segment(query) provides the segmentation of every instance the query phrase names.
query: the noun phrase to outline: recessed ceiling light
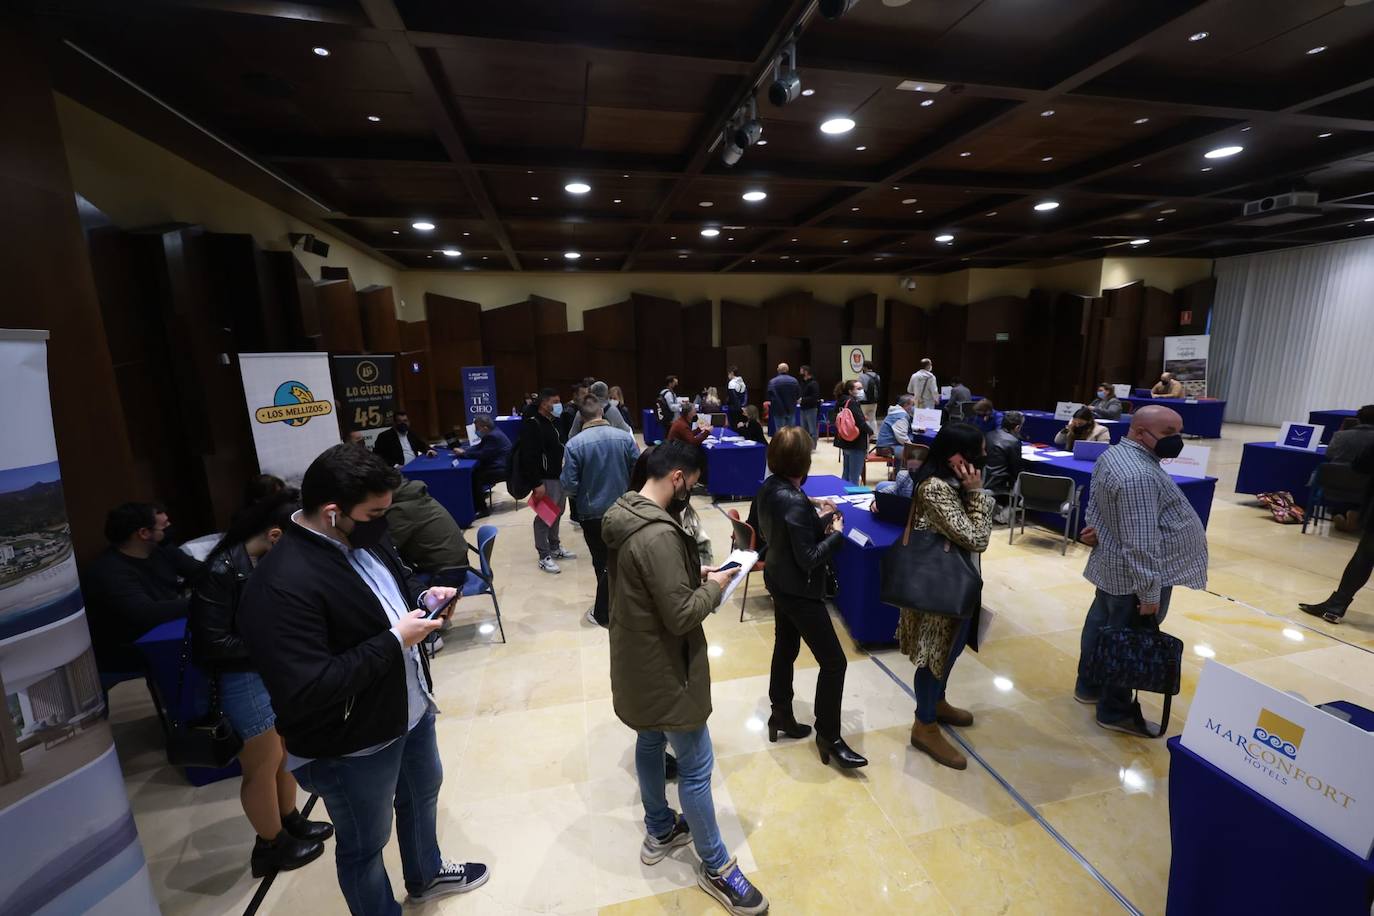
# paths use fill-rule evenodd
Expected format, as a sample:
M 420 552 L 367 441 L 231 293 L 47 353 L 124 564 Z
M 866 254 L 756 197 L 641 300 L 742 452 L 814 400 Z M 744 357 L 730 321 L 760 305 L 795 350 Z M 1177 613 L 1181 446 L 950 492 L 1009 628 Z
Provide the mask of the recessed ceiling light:
M 986 217 L 992 217 L 996 216 L 998 211 L 992 211 L 985 214 Z
M 540 199 L 539 196 L 530 196 L 529 200 L 533 201 L 537 201 Z
M 1324 132 L 1318 135 L 1318 139 L 1323 139 L 1331 137 L 1333 135 L 1332 132 Z
M 686 259 L 688 256 L 685 254 L 679 254 L 678 257 L 680 259 Z
M 366 120 L 373 123 L 377 123 L 381 121 L 381 117 L 374 115 L 367 115 Z
M 1149 243 L 1149 239 L 1140 238 L 1138 239 L 1134 239 L 1129 243 L 1133 246 L 1142 246 Z
M 1051 200 L 1045 200 L 1034 205 L 1034 210 L 1042 212 L 1050 211 L 1056 209 L 1060 206 L 1059 202 Z
M 1164 209 L 1160 211 L 1162 214 L 1167 215 L 1177 212 L 1177 208 L 1170 208 L 1168 209 Z
M 846 117 L 830 118 L 820 124 L 820 129 L 823 133 L 832 134 L 840 134 L 845 133 L 853 129 L 855 125 L 854 120 Z
M 851 207 L 851 212 L 857 212 L 861 209 L 859 207 L 855 206 L 856 207 Z
M 969 151 L 963 151 L 959 154 L 961 158 L 969 157 L 973 154 Z
M 1133 164 L 1132 168 L 1137 168 L 1141 167 L 1144 163 L 1138 162 Z
M 581 255 L 578 251 L 568 251 L 564 253 L 564 258 L 568 260 L 575 260 L 580 259 Z
M 1318 54 L 1323 52 L 1327 50 L 1327 46 L 1317 46 L 1307 50 L 1306 54 L 1310 56 Z
M 458 249 L 452 248 L 441 249 L 441 253 L 448 257 L 455 258 L 460 256 L 462 252 Z
M 1167 221 L 1164 219 L 1166 218 L 1161 216 L 1161 217 L 1156 218 L 1155 222 L 1162 222 Z
M 768 142 L 766 139 L 761 139 L 755 142 L 754 146 L 766 146 Z
M 1055 109 L 1045 109 L 1040 114 L 1041 117 L 1052 117 L 1055 113 Z
M 583 194 L 588 193 L 591 189 L 590 185 L 583 182 L 572 182 L 565 185 L 565 191 L 574 194 Z
M 393 230 L 392 229 L 391 234 L 395 235 L 399 235 L 400 234 L 400 230 Z
M 866 145 L 860 145 L 855 147 L 856 152 L 857 151 L 864 151 L 867 149 Z
M 617 198 L 613 200 L 613 203 L 618 204 L 622 203 L 622 199 Z
M 807 88 L 802 90 L 801 95 L 804 96 L 809 97 L 815 94 L 815 90 L 811 88 Z
M 791 241 L 793 242 L 797 242 L 798 240 L 798 238 L 792 238 Z
M 1188 40 L 1191 42 L 1199 42 L 1209 37 L 1210 33 L 1206 31 L 1200 31 L 1190 35 Z
M 920 102 L 921 107 L 931 107 L 934 103 L 934 99 L 926 99 Z
M 1212 167 L 1204 167 L 1199 171 L 1204 172 L 1208 172 L 1212 171 Z
M 700 233 L 703 237 L 712 238 L 716 237 L 720 235 L 720 230 L 715 228 L 708 227 L 701 230 Z
M 1241 128 L 1240 129 L 1241 132 L 1247 132 L 1251 130 L 1251 126 L 1245 126 Z
M 1041 158 L 1041 162 L 1049 162 L 1053 160 L 1054 156 L 1045 156 Z
M 842 244 L 849 244 L 849 240 L 848 239 L 844 239 L 843 241 L 842 239 Z
M 677 238 L 677 236 L 673 235 L 675 236 L 670 236 L 670 240 L 676 240 Z
M 944 234 L 938 235 L 934 238 L 936 242 L 945 243 L 952 242 L 955 237 L 951 234 Z
M 713 202 L 711 201 L 704 200 L 699 202 L 699 206 L 704 208 L 708 208 L 713 206 Z
M 1142 125 L 1146 123 L 1150 120 L 1148 117 L 1142 117 L 1134 120 L 1134 124 L 1138 125 Z
M 426 255 L 426 259 L 432 259 L 432 255 Z
M 914 212 L 918 214 L 923 214 L 925 210 L 921 209 L 918 209 Z
M 321 57 L 329 57 L 331 52 L 326 48 L 321 46 L 317 46 L 312 49 L 314 54 Z
M 906 198 L 901 201 L 902 204 L 907 205 L 913 204 L 917 202 L 917 198 Z
M 1370 217 L 1366 218 L 1362 221 L 1367 222 L 1374 222 L 1374 216 Z
M 727 241 L 734 241 L 734 237 L 727 237 Z
M 791 259 L 789 255 L 783 254 L 785 255 L 781 255 L 781 260 L 786 260 Z
M 470 236 L 470 232 L 466 231 L 465 231 L 461 234 L 466 237 Z
M 482 255 L 481 260 L 488 260 L 488 258 L 487 256 L 483 256 Z
M 412 228 L 419 231 L 431 231 L 436 227 L 433 223 L 425 221 L 417 221 L 412 223 Z
M 1211 159 L 1218 159 L 1231 157 L 1243 151 L 1244 147 L 1239 145 L 1233 145 L 1220 147 L 1210 150 L 1204 154 L 1204 158 Z
M 742 199 L 749 202 L 757 202 L 766 199 L 767 193 L 761 190 L 750 190 L 742 194 Z

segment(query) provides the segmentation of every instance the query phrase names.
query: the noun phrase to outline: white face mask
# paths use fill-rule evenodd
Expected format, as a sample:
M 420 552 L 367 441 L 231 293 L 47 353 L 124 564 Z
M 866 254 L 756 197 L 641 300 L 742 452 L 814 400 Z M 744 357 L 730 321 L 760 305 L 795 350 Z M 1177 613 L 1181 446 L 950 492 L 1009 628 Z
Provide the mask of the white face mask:
M 612 407 L 618 406 L 619 402 L 617 399 L 610 399 L 609 403 Z

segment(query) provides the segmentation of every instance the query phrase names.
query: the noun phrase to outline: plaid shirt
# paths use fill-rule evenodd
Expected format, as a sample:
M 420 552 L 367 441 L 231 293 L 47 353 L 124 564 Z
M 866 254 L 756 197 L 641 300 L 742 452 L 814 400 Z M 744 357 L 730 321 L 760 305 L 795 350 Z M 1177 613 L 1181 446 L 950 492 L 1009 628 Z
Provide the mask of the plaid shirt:
M 1093 471 L 1086 523 L 1096 529 L 1099 543 L 1091 554 L 1084 571 L 1085 578 L 1111 595 L 1135 594 L 1145 604 L 1158 603 L 1162 587 L 1180 585 L 1196 589 L 1206 587 L 1208 554 L 1205 531 L 1195 510 L 1152 452 L 1130 439 L 1124 439 L 1101 455 Z

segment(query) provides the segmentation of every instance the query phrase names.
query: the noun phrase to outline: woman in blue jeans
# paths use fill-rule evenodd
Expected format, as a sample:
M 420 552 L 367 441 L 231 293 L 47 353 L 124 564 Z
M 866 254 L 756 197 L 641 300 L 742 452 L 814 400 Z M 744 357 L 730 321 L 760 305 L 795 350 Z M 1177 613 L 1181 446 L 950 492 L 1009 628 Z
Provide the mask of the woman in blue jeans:
M 868 449 L 869 427 L 862 413 L 863 384 L 856 379 L 837 384 L 834 393 L 836 404 L 830 423 L 834 444 L 841 450 L 843 479 L 853 485 L 860 485 Z M 856 426 L 856 438 L 845 440 L 839 428 L 839 415 L 847 411 Z
M 238 755 L 243 772 L 240 794 L 243 810 L 258 836 L 250 859 L 253 877 L 298 868 L 319 857 L 334 829 L 327 823 L 307 820 L 296 808 L 297 782 L 285 766 L 285 747 L 274 726 L 276 717 L 262 679 L 256 671 L 235 622 L 242 588 L 257 562 L 276 542 L 299 504 L 296 490 L 285 490 L 255 502 L 236 514 L 227 532 L 208 557 L 193 592 L 188 611 L 192 651 L 196 664 L 217 681 L 221 708 L 245 744 Z
M 922 466 L 912 475 L 916 508 L 912 530 L 934 530 L 959 547 L 980 555 L 988 546 L 995 503 L 991 494 L 983 488 L 981 471 L 987 455 L 983 433 L 968 423 L 956 423 L 941 427 Z M 978 612 L 963 619 L 925 613 L 916 608 L 900 608 L 898 635 L 901 650 L 917 668 L 914 683 L 917 705 L 910 743 L 943 765 L 965 770 L 968 760 L 945 738 L 939 724 L 963 727 L 972 726 L 974 715 L 945 701 L 945 690 L 954 662 L 977 628 Z

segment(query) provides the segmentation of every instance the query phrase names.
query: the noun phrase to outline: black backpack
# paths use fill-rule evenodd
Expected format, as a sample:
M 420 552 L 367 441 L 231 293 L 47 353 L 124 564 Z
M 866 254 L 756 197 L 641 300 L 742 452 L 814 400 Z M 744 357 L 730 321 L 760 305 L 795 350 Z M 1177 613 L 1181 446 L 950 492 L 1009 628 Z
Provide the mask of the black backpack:
M 670 390 L 666 387 L 660 391 L 656 407 L 656 417 L 660 424 L 665 427 L 673 421 L 676 416 L 669 405 L 669 398 L 672 394 Z
M 522 434 L 515 445 L 511 450 L 508 462 L 506 482 L 508 491 L 512 498 L 518 501 L 526 500 L 539 481 L 530 481 L 525 478 L 521 464 L 522 449 L 533 447 L 540 448 L 536 437 L 527 437 L 522 426 Z M 539 422 L 532 417 L 525 420 L 526 425 Z M 541 463 L 543 458 L 541 453 Z

